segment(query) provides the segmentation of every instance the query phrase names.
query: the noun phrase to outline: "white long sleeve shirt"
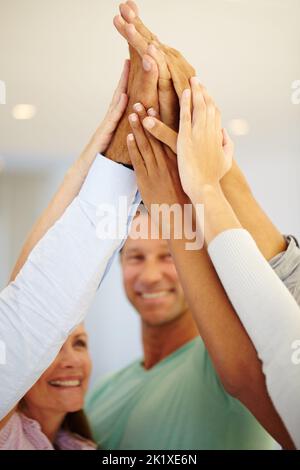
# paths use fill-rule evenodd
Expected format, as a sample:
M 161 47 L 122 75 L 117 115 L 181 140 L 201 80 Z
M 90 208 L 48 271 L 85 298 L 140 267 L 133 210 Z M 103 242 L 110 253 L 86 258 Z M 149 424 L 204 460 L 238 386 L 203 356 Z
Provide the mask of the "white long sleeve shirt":
M 2 364 L 0 360 L 0 420 L 10 411 L 32 386 L 53 361 L 70 333 L 84 318 L 98 287 L 109 267 L 115 254 L 121 247 L 128 233 L 130 223 L 140 200 L 134 172 L 99 155 L 96 159 L 78 196 L 71 204 L 60 219 L 46 234 L 32 251 L 27 261 L 14 282 L 0 293 L 0 340 L 2 348 Z M 119 227 L 120 231 L 116 236 L 105 239 L 98 230 L 101 216 L 105 218 L 110 227 Z M 118 213 L 120 196 L 122 208 L 127 207 L 125 213 Z
M 232 229 L 219 234 L 210 244 L 208 248 L 209 254 L 221 281 L 239 317 L 251 339 L 263 364 L 263 369 L 269 394 L 276 408 L 287 428 L 297 448 L 300 449 L 300 361 L 296 359 L 296 348 L 300 349 L 300 309 L 294 298 L 262 255 L 250 234 L 245 229 Z

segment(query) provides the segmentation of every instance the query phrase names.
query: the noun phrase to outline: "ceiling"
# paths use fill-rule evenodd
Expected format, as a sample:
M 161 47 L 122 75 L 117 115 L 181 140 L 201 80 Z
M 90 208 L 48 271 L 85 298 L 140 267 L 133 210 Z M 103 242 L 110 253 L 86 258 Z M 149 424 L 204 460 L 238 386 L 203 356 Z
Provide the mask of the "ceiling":
M 0 79 L 6 83 L 6 105 L 0 104 L 0 156 L 6 168 L 40 168 L 71 159 L 78 154 L 99 122 L 108 104 L 127 53 L 126 44 L 113 27 L 112 20 L 117 11 L 118 0 L 0 0 Z M 144 19 L 163 41 L 181 50 L 198 71 L 198 75 L 208 88 L 223 111 L 224 124 L 235 118 L 246 118 L 250 127 L 250 134 L 236 139 L 239 152 L 246 160 L 258 156 L 281 158 L 283 154 L 288 155 L 299 165 L 300 133 L 300 106 L 291 103 L 292 83 L 300 77 L 300 0 L 139 0 L 139 5 Z M 16 121 L 12 115 L 13 106 L 21 103 L 33 104 L 37 109 L 36 117 L 27 121 Z

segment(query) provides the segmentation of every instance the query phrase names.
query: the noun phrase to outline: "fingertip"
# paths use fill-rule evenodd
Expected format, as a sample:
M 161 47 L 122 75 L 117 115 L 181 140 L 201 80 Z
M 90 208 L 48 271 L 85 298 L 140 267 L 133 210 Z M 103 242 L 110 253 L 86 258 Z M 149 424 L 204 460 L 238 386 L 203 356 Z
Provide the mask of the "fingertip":
M 157 113 L 155 109 L 154 108 L 150 108 L 149 110 L 148 108 L 147 114 L 152 117 L 156 117 L 157 115 Z
M 128 99 L 128 95 L 125 93 L 121 93 L 121 94 L 119 98 L 118 104 L 122 104 L 124 103 L 125 105 L 125 101 L 126 103 Z
M 143 121 L 143 126 L 147 129 L 153 129 L 155 126 L 155 121 L 154 119 L 150 117 L 146 117 Z
M 128 4 L 128 18 L 129 16 L 130 20 L 134 20 L 136 18 L 136 14 L 135 13 Z
M 127 142 L 130 143 L 134 142 L 135 139 L 133 134 L 131 133 L 129 134 L 128 134 L 127 138 Z
M 138 113 L 142 113 L 144 110 L 144 108 L 142 104 L 140 103 L 136 103 L 133 105 L 133 109 Z
M 119 10 L 122 15 L 122 11 L 125 5 L 124 3 L 120 3 L 119 6 Z
M 233 142 L 229 133 L 226 128 L 224 128 L 222 129 L 223 137 L 223 141 L 224 145 L 229 143 L 233 143 Z
M 124 26 L 125 24 L 125 22 L 121 15 L 116 15 L 113 20 L 115 26 Z
M 131 114 L 130 114 L 128 118 L 129 118 L 130 123 L 137 123 L 138 119 L 138 118 L 137 114 L 133 113 Z
M 190 81 L 191 85 L 199 85 L 200 83 L 200 81 L 198 77 L 196 76 L 194 76 L 190 78 Z
M 125 18 L 126 20 L 131 21 L 135 19 L 136 15 L 134 11 L 128 3 L 127 2 L 125 3 L 121 3 L 119 7 L 121 14 L 126 17 Z
M 143 67 L 146 72 L 151 72 L 149 71 L 157 72 L 158 74 L 158 69 L 156 61 L 149 55 L 145 54 L 143 57 L 142 61 L 143 63 Z
M 155 56 L 157 52 L 157 49 L 153 43 L 149 45 L 147 49 L 147 51 L 150 55 L 154 55 Z
M 143 67 L 146 72 L 150 72 L 152 68 L 152 64 L 150 60 L 144 57 L 143 57 Z
M 126 4 L 130 6 L 130 7 L 135 13 L 137 17 L 139 15 L 139 11 L 137 6 L 134 1 L 128 0 L 126 2 Z
M 184 90 L 182 94 L 182 98 L 185 100 L 186 100 L 190 99 L 191 95 L 191 90 L 192 89 L 188 88 Z

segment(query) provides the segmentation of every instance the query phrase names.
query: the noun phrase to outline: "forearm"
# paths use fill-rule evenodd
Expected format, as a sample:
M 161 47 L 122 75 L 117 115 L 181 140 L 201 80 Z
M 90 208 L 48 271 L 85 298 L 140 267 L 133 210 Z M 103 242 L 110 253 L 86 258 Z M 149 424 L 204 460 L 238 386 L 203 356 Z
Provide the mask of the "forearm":
M 205 249 L 198 251 L 186 251 L 185 246 L 186 240 L 174 240 L 170 240 L 170 248 L 189 305 L 196 321 L 199 331 L 225 389 L 230 394 L 241 401 L 245 405 L 272 436 L 286 448 L 292 448 L 293 444 L 269 397 L 266 386 L 261 363 L 258 358 L 256 351 L 227 297 L 209 258 Z
M 229 230 L 222 233 L 209 244 L 209 253 L 220 278 L 228 295 L 251 339 L 263 364 L 267 387 L 272 400 L 286 425 L 296 445 L 300 446 L 299 434 L 300 430 L 299 397 L 300 377 L 297 363 L 292 361 L 293 346 L 299 340 L 300 328 L 300 310 L 295 300 L 261 254 L 248 232 L 244 230 Z
M 262 209 L 254 197 L 248 184 L 245 177 L 235 161 L 231 169 L 221 181 L 221 186 L 225 196 L 237 217 L 241 225 L 251 234 L 264 257 L 269 260 L 281 252 L 285 251 L 286 247 L 285 239 Z

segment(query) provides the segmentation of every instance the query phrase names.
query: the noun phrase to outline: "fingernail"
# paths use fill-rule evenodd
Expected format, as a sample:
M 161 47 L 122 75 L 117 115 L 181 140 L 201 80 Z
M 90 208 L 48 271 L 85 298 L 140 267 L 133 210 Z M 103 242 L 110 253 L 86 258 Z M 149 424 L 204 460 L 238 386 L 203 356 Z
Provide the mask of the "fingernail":
M 134 136 L 132 133 L 127 136 L 128 141 L 134 141 Z
M 136 17 L 135 13 L 131 8 L 129 11 L 129 16 L 132 20 L 133 19 Z
M 154 117 L 156 117 L 157 114 L 154 108 L 150 108 L 147 112 L 148 115 Z
M 143 66 L 144 70 L 148 72 L 151 71 L 152 66 L 150 62 L 146 59 L 143 59 Z
M 185 98 L 189 98 L 191 95 L 191 90 L 189 89 L 185 89 L 183 92 L 183 97 Z
M 195 77 L 190 78 L 198 84 L 200 84 L 200 80 L 198 76 L 193 76 Z
M 118 19 L 121 24 L 124 25 L 125 23 L 125 22 L 121 15 L 118 15 Z
M 152 44 L 150 46 L 149 44 L 148 50 L 150 54 L 153 53 L 151 54 L 155 54 L 157 50 L 155 46 Z
M 137 104 L 134 104 L 133 108 L 138 112 L 142 112 L 143 110 L 143 106 L 139 103 L 135 103 Z
M 152 129 L 155 125 L 155 121 L 151 118 L 148 117 L 143 120 L 143 125 L 148 129 Z
M 138 118 L 136 114 L 135 115 L 134 113 L 130 115 L 129 118 L 131 122 L 137 122 Z

